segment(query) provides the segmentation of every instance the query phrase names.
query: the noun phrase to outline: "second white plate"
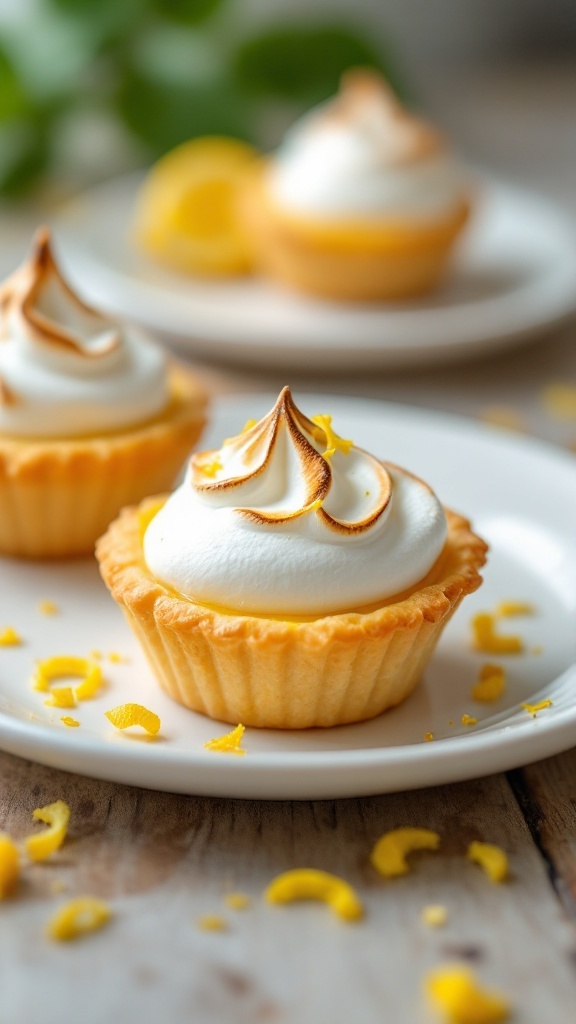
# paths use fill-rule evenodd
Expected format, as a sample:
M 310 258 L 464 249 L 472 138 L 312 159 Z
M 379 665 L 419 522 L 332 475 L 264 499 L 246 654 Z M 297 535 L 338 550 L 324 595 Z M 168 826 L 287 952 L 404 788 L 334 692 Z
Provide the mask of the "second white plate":
M 116 605 L 105 590 L 92 559 L 48 564 L 0 559 L 0 629 L 12 624 L 26 641 L 21 647 L 0 647 L 0 748 L 52 766 L 118 782 L 177 792 L 246 798 L 295 799 L 348 797 L 452 782 L 511 768 L 562 751 L 576 743 L 576 556 L 574 526 L 576 503 L 576 462 L 567 452 L 450 416 L 379 403 L 323 396 L 306 396 L 302 404 L 308 412 L 332 411 L 338 431 L 386 458 L 404 464 L 430 481 L 447 504 L 467 514 L 492 547 L 483 587 L 464 602 L 447 629 L 418 690 L 404 705 L 370 722 L 340 728 L 302 732 L 246 731 L 244 757 L 208 752 L 203 742 L 230 729 L 179 707 L 159 690 Z M 510 598 L 533 602 L 536 612 L 532 617 L 509 620 L 505 627 L 524 636 L 527 653 L 504 659 L 508 675 L 506 694 L 495 704 L 476 704 L 470 696 L 480 665 L 488 659 L 471 650 L 469 622 L 474 612 Z M 95 648 L 103 652 L 106 686 L 100 696 L 70 712 L 45 707 L 44 695 L 31 690 L 30 679 L 35 659 L 61 653 L 85 656 Z M 222 401 L 216 408 L 206 447 L 238 431 L 247 418 L 264 414 L 276 397 L 260 394 Z M 161 736 L 153 740 L 116 732 L 103 715 L 107 709 L 129 701 L 145 704 L 162 717 Z M 519 704 L 545 698 L 554 702 L 533 719 Z M 38 606 L 46 598 L 58 603 L 59 615 L 43 617 Z M 80 728 L 67 728 L 59 719 L 68 712 L 81 721 Z M 127 662 L 111 663 L 105 656 L 112 651 L 125 655 Z M 463 713 L 479 719 L 473 728 L 460 724 Z
M 90 301 L 163 334 L 186 353 L 266 368 L 285 366 L 306 370 L 411 366 L 466 359 L 482 352 L 517 344 L 557 324 L 576 311 L 576 236 L 562 211 L 528 192 L 480 176 L 476 210 L 444 288 L 417 302 L 382 305 L 361 305 L 315 301 L 282 290 L 259 278 L 213 281 L 171 273 L 149 259 L 130 243 L 130 225 L 141 176 L 131 175 L 95 187 L 76 200 L 55 225 L 60 250 L 70 277 Z

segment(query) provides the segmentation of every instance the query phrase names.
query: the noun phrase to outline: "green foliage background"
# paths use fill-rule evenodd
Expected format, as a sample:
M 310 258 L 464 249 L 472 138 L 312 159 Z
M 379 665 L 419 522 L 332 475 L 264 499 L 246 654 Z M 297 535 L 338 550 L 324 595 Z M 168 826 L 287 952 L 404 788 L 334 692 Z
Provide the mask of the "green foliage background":
M 30 18 L 0 30 L 0 194 L 22 194 L 40 183 L 57 162 L 63 124 L 72 116 L 105 115 L 123 126 L 142 160 L 155 158 L 183 140 L 202 134 L 223 133 L 247 139 L 258 145 L 270 145 L 274 115 L 280 108 L 294 115 L 334 93 L 342 70 L 352 65 L 379 66 L 398 89 L 398 76 L 380 40 L 377 46 L 356 28 L 328 22 L 248 27 L 243 24 L 241 0 L 38 0 Z

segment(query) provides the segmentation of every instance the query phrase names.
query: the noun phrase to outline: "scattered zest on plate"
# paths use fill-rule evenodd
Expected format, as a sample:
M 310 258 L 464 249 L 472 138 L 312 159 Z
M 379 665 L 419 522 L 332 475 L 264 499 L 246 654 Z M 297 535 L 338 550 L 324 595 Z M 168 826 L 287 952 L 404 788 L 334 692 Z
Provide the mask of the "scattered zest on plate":
M 207 741 L 204 745 L 207 750 L 243 755 L 247 752 L 241 746 L 242 739 L 246 728 L 242 724 L 238 724 L 232 731 L 220 737 Z
M 34 809 L 33 818 L 49 825 L 48 830 L 30 835 L 24 840 L 25 848 L 29 858 L 34 861 L 44 860 L 49 857 L 60 848 L 66 836 L 70 815 L 70 809 L 64 801 L 59 800 L 45 807 Z
M 521 636 L 516 635 L 500 635 L 496 629 L 497 616 L 489 612 L 480 612 L 473 617 L 472 621 L 473 641 L 475 649 L 485 654 L 519 654 L 523 652 L 524 646 Z
M 243 910 L 249 907 L 251 903 L 251 899 L 247 894 L 240 892 L 230 892 L 225 895 L 224 901 L 229 908 L 236 910 Z
M 502 695 L 504 691 L 506 682 L 506 676 L 505 669 L 499 665 L 487 663 L 481 666 L 479 673 L 477 682 L 472 689 L 472 697 L 475 701 L 482 702 L 492 702 L 498 700 Z
M 100 666 L 96 661 L 80 657 L 68 655 L 59 655 L 37 662 L 33 680 L 34 689 L 43 692 L 49 692 L 52 681 L 66 677 L 80 678 L 81 683 L 73 689 L 74 700 L 85 700 L 94 697 L 102 685 L 102 671 Z M 67 707 L 74 707 L 76 703 L 62 703 L 58 704 L 54 702 L 54 706 Z M 72 690 L 67 686 L 61 690 Z M 54 688 L 51 694 L 54 698 Z
M 305 900 L 318 900 L 328 904 L 333 912 L 345 921 L 356 921 L 364 915 L 363 905 L 352 886 L 340 877 L 324 871 L 313 869 L 292 869 L 278 876 L 269 884 L 265 892 L 265 900 L 272 904 L 284 904 L 289 902 Z
M 469 860 L 481 866 L 491 881 L 498 884 L 504 882 L 508 878 L 509 872 L 509 864 L 507 854 L 499 847 L 493 844 L 485 843 L 477 841 L 473 841 L 469 846 L 467 852 L 467 856 Z
M 133 703 L 129 703 L 115 707 L 105 713 L 106 718 L 120 731 L 135 725 L 141 726 L 150 735 L 154 736 L 158 734 L 161 726 L 160 718 L 154 713 L 141 705 Z
M 430 1000 L 443 1014 L 447 1024 L 497 1024 L 510 1019 L 510 1007 L 508 1001 L 499 993 L 487 990 L 481 987 L 473 971 L 460 965 L 455 965 L 433 969 L 427 976 L 425 982 L 426 991 Z
M 472 727 L 478 723 L 478 719 L 465 713 L 461 716 L 461 724 L 466 727 Z
M 373 867 L 384 877 L 391 878 L 408 873 L 410 869 L 406 858 L 409 853 L 420 850 L 429 850 L 436 851 L 440 844 L 440 836 L 436 833 L 427 829 L 407 828 L 401 828 L 384 834 L 375 845 L 370 856 L 370 861 Z
M 220 915 L 214 914 L 204 914 L 197 921 L 198 928 L 204 931 L 216 931 L 221 932 L 227 930 L 228 926 L 225 918 Z
M 530 714 L 535 718 L 540 711 L 553 706 L 553 701 L 549 699 L 545 699 L 535 704 L 528 703 L 524 703 L 520 705 L 521 708 Z
M 56 615 L 59 611 L 58 605 L 54 602 L 46 599 L 41 601 L 39 607 L 41 614 L 48 616 Z
M 47 930 L 49 937 L 56 941 L 71 941 L 103 927 L 110 919 L 112 915 L 111 909 L 104 901 L 91 897 L 82 897 L 72 900 L 60 908 L 53 916 L 48 923 Z
M 62 716 L 60 720 L 65 726 L 70 727 L 79 727 L 80 723 L 79 721 L 70 716 Z
M 22 644 L 22 639 L 16 630 L 12 627 L 9 626 L 0 631 L 0 646 L 18 646 Z

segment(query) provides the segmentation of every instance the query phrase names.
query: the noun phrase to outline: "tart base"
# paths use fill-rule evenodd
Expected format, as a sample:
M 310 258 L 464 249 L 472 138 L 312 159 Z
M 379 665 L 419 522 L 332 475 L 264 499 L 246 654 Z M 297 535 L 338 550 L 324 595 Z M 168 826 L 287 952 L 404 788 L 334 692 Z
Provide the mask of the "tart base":
M 140 500 L 148 494 L 171 487 L 187 455 L 199 437 L 204 425 L 205 395 L 193 375 L 179 367 L 172 367 L 169 374 L 170 399 L 167 409 L 153 420 L 107 435 L 62 440 L 18 439 L 0 435 L 0 553 L 28 558 L 56 558 L 92 553 L 96 540 L 123 506 Z
M 137 509 L 125 509 L 96 546 L 102 576 L 141 644 L 159 684 L 174 700 L 191 709 L 224 722 L 262 728 L 297 729 L 343 725 L 371 718 L 402 702 L 415 688 L 443 630 L 464 596 L 476 590 L 482 581 L 479 571 L 485 560 L 486 544 L 472 533 L 466 519 L 448 511 L 449 536 L 441 557 L 417 589 L 392 599 L 375 608 L 300 620 L 245 616 L 204 606 L 180 596 L 153 578 L 143 561 L 142 534 L 159 502 L 156 497 Z
M 377 218 L 353 221 L 317 220 L 283 210 L 271 201 L 266 188 L 266 166 L 250 177 L 241 197 L 240 214 L 252 246 L 255 263 L 267 275 L 294 289 L 329 299 L 348 301 L 372 301 L 408 299 L 427 293 L 436 287 L 444 273 L 455 242 L 469 217 L 469 203 L 461 201 L 446 215 L 433 221 Z

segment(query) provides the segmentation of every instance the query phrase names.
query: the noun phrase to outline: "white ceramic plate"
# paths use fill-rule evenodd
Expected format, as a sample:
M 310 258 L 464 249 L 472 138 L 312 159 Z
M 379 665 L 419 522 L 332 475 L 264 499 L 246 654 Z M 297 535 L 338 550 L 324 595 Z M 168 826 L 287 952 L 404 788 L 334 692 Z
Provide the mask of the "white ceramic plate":
M 216 282 L 170 273 L 138 251 L 128 240 L 135 196 L 142 177 L 129 176 L 98 186 L 77 199 L 55 226 L 60 249 L 70 276 L 90 300 L 167 336 L 185 352 L 264 367 L 289 366 L 309 370 L 421 365 L 465 358 L 518 343 L 556 325 L 576 310 L 576 235 L 561 210 L 530 194 L 486 178 L 479 178 L 477 209 L 445 286 L 433 296 L 412 303 L 365 306 L 316 301 L 286 292 L 258 278 Z
M 557 753 L 576 743 L 576 588 L 576 461 L 560 450 L 453 417 L 383 403 L 307 395 L 304 404 L 308 411 L 332 411 L 338 431 L 388 459 L 404 464 L 431 481 L 447 504 L 470 515 L 478 531 L 490 541 L 491 553 L 483 588 L 465 601 L 448 627 L 419 689 L 404 705 L 366 724 L 304 732 L 246 731 L 244 758 L 205 751 L 203 742 L 230 729 L 179 707 L 158 689 L 119 611 L 105 589 L 91 559 L 58 564 L 0 561 L 0 626 L 11 625 L 20 630 L 26 645 L 0 648 L 0 747 L 52 766 L 120 782 L 169 791 L 246 798 L 334 798 L 399 790 L 460 780 L 510 768 Z M 497 704 L 475 704 L 470 695 L 480 664 L 488 660 L 470 649 L 469 621 L 474 612 L 509 598 L 533 601 L 538 613 L 529 618 L 512 619 L 505 625 L 525 637 L 527 654 L 504 659 L 510 677 L 505 695 Z M 34 660 L 58 653 L 87 654 L 94 649 L 119 652 L 130 659 L 122 665 L 104 661 L 108 686 L 100 697 L 69 712 L 45 707 L 45 695 L 32 691 L 29 680 Z M 153 741 L 115 731 L 104 717 L 103 711 L 129 700 L 144 704 L 161 715 L 161 737 Z M 273 404 L 274 397 L 260 394 L 221 402 L 216 408 L 207 446 L 237 431 L 249 416 L 260 416 Z M 551 698 L 554 705 L 532 719 L 519 704 Z M 52 618 L 41 615 L 38 604 L 45 598 L 57 602 L 61 612 Z M 66 728 L 59 719 L 66 712 L 81 720 L 81 728 Z M 473 729 L 460 726 L 463 712 L 480 719 Z M 423 741 L 428 731 L 434 732 L 434 742 Z

